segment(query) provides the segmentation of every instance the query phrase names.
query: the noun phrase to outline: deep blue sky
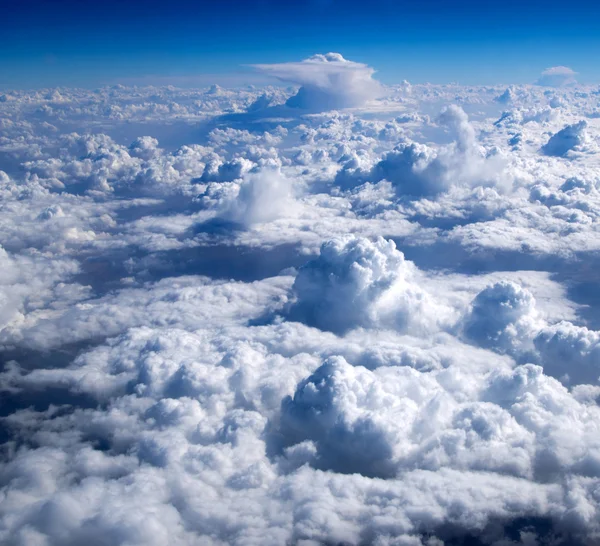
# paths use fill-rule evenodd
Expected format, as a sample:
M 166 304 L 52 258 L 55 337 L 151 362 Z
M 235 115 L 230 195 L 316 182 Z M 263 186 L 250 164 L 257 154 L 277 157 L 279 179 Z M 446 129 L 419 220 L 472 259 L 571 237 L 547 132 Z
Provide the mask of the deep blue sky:
M 4 87 L 33 87 L 63 85 L 95 86 L 106 83 L 208 84 L 213 81 L 223 84 L 255 83 L 257 77 L 242 65 L 299 60 L 315 53 L 338 52 L 352 60 L 364 62 L 378 69 L 378 78 L 387 84 L 407 79 L 412 82 L 508 83 L 532 82 L 547 66 L 566 65 L 579 72 L 581 82 L 600 82 L 600 2 L 541 0 L 456 1 L 431 0 L 406 2 L 395 0 L 286 0 L 146 1 L 0 0 L 0 84 Z

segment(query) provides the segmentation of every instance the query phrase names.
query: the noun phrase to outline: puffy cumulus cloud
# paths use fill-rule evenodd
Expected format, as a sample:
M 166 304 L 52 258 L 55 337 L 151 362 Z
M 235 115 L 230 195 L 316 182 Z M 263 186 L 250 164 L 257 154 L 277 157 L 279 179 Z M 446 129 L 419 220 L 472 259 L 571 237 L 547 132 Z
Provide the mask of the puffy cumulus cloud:
M 500 282 L 486 288 L 478 294 L 474 300 L 470 311 L 465 320 L 464 329 L 465 335 L 474 342 L 484 347 L 511 354 L 526 352 L 528 347 L 522 345 L 531 340 L 532 332 L 539 328 L 541 321 L 535 305 L 535 300 L 533 296 L 528 290 L 513 282 Z
M 200 542 L 241 544 L 305 540 L 316 542 L 337 539 L 358 544 L 363 538 L 419 541 L 423 533 L 449 540 L 468 534 L 497 539 L 520 517 L 547 518 L 554 533 L 565 538 L 595 534 L 599 500 L 594 488 L 598 475 L 598 406 L 576 401 L 566 389 L 535 366 L 501 366 L 460 372 L 467 350 L 452 364 L 439 370 L 419 371 L 408 365 L 387 365 L 371 371 L 334 356 L 321 363 L 308 347 L 329 342 L 326 336 L 310 340 L 311 331 L 290 324 L 246 329 L 183 330 L 170 327 L 136 329 L 82 354 L 68 370 L 53 370 L 63 389 L 103 402 L 69 410 L 51 407 L 44 411 L 22 410 L 4 422 L 25 444 L 18 457 L 2 468 L 4 491 L 2 540 L 17 543 L 35 539 L 62 545 L 96 534 L 109 537 L 118 544 L 158 544 L 166 538 L 177 544 Z M 33 377 L 22 376 L 21 381 L 42 386 L 44 379 L 38 371 Z M 323 522 L 317 517 L 326 499 L 329 517 Z
M 547 69 L 543 71 L 540 77 L 536 82 L 536 85 L 550 87 L 563 87 L 576 85 L 577 81 L 575 77 L 577 73 L 570 68 L 565 66 L 555 66 Z
M 446 176 L 447 172 L 446 168 L 438 158 L 438 154 L 431 148 L 426 145 L 414 143 L 401 145 L 387 155 L 374 166 L 372 173 L 375 180 L 390 180 L 400 194 L 412 196 L 429 196 L 441 193 L 449 189 L 450 179 Z
M 598 193 L 598 184 L 596 180 L 586 180 L 576 177 L 569 177 L 557 188 L 550 188 L 543 184 L 537 184 L 530 189 L 530 200 L 542 203 L 548 207 L 561 207 L 573 211 L 585 211 L 594 214 L 596 208 L 595 203 Z
M 4 345 L 41 352 L 55 350 L 66 345 L 84 345 L 95 339 L 116 335 L 132 327 L 148 326 L 159 327 L 169 322 L 184 325 L 188 329 L 198 328 L 204 321 L 217 320 L 223 323 L 248 321 L 259 317 L 264 310 L 275 306 L 284 300 L 292 280 L 288 277 L 279 277 L 254 285 L 225 281 L 211 282 L 206 277 L 178 276 L 176 280 L 168 278 L 144 286 L 132 287 L 126 282 L 117 294 L 109 293 L 100 297 L 90 298 L 89 290 L 83 292 L 83 301 L 76 301 L 79 305 L 66 305 L 58 300 L 52 310 L 41 313 L 30 313 L 25 320 L 20 320 L 7 325 L 0 333 L 0 342 Z M 227 301 L 231 305 L 223 306 L 222 301 Z M 63 289 L 67 296 L 70 291 Z
M 149 159 L 155 156 L 159 153 L 158 140 L 154 138 L 147 136 L 136 138 L 134 142 L 130 145 L 129 149 L 131 155 L 145 159 Z
M 184 146 L 173 153 L 166 153 L 158 147 L 158 141 L 150 137 L 139 137 L 128 147 L 117 143 L 106 134 L 90 134 L 80 135 L 75 133 L 63 137 L 60 143 L 65 147 L 60 157 L 43 158 L 25 162 L 24 166 L 32 180 L 46 188 L 55 191 L 64 191 L 74 194 L 88 194 L 94 196 L 100 196 L 110 193 L 132 196 L 161 197 L 166 195 L 190 193 L 192 180 L 202 176 L 205 170 L 210 169 L 211 153 L 201 146 Z
M 0 332 L 14 324 L 22 325 L 27 315 L 39 313 L 48 307 L 63 308 L 89 295 L 89 288 L 78 283 L 72 282 L 73 277 L 79 270 L 79 264 L 74 260 L 66 258 L 58 258 L 50 259 L 34 252 L 32 256 L 12 256 L 0 246 Z
M 0 248 L 0 543 L 13 545 L 288 544 L 595 544 L 600 540 L 599 315 L 597 280 L 600 224 L 598 86 L 478 86 L 401 84 L 387 89 L 379 101 L 370 68 L 329 55 L 279 68 L 282 76 L 301 88 L 188 89 L 156 87 L 6 91 L 0 102 Z M 584 119 L 588 125 L 553 140 L 551 156 L 540 152 L 550 138 Z M 328 108 L 359 104 L 360 108 L 332 111 Z
M 382 368 L 372 371 L 352 366 L 340 358 L 331 358 L 299 384 L 293 396 L 283 400 L 280 428 L 284 444 L 284 457 L 296 458 L 300 450 L 310 455 L 307 460 L 313 467 L 391 479 L 404 468 L 420 468 L 433 469 L 442 466 L 493 470 L 520 475 L 532 473 L 525 453 L 532 438 L 530 433 L 499 408 L 483 403 L 458 404 L 432 377 L 404 367 Z M 502 446 L 504 453 L 492 455 L 493 445 Z M 313 451 L 308 450 L 308 443 L 312 443 Z
M 550 137 L 548 141 L 542 148 L 543 153 L 550 156 L 565 156 L 569 151 L 580 148 L 586 143 L 587 138 L 586 129 L 588 124 L 584 119 L 576 124 L 568 125 Z
M 209 162 L 203 172 L 200 180 L 204 182 L 230 182 L 241 179 L 244 175 L 251 171 L 256 166 L 253 162 L 244 158 L 236 158 L 230 161 L 225 162 L 221 162 L 219 157 L 217 156 L 216 160 Z
M 504 281 L 489 286 L 479 293 L 472 302 L 471 308 L 464 320 L 464 335 L 472 342 L 480 346 L 490 348 L 496 352 L 509 354 L 521 361 L 537 362 L 543 367 L 544 373 L 555 378 L 568 385 L 587 384 L 598 384 L 600 380 L 600 333 L 564 320 L 553 324 L 548 323 L 538 309 L 535 299 L 531 292 L 516 283 Z
M 504 171 L 504 159 L 494 151 L 484 152 L 477 142 L 475 130 L 469 122 L 467 114 L 458 106 L 452 105 L 443 109 L 438 118 L 438 124 L 449 129 L 456 139 L 451 145 L 435 148 L 428 145 L 414 142 L 407 142 L 400 144 L 392 151 L 388 153 L 368 171 L 357 164 L 354 159 L 344 164 L 336 179 L 342 187 L 352 186 L 366 181 L 377 182 L 384 180 L 390 181 L 399 195 L 413 197 L 432 197 L 447 191 L 453 186 L 488 186 L 495 185 L 502 187 L 510 184 L 510 177 Z
M 431 470 L 445 468 L 492 472 L 548 482 L 566 472 L 598 475 L 597 458 L 600 446 L 596 440 L 587 441 L 585 427 L 598 428 L 593 419 L 598 413 L 598 407 L 587 407 L 575 401 L 557 381 L 544 375 L 540 367 L 529 365 L 520 366 L 511 371 L 498 371 L 480 383 L 476 399 L 462 400 L 451 394 L 441 378 L 400 367 L 382 368 L 372 371 L 350 365 L 343 358 L 332 358 L 323 363 L 312 375 L 300 382 L 293 396 L 283 400 L 279 426 L 282 458 L 289 464 L 300 461 L 317 468 L 391 479 L 408 469 Z M 562 436 L 572 427 L 578 427 L 573 437 L 572 452 L 562 447 Z
M 319 256 L 300 269 L 293 285 L 294 300 L 287 311 L 288 317 L 325 330 L 341 333 L 356 327 L 385 326 L 404 331 L 432 331 L 451 319 L 451 310 L 441 305 L 423 289 L 419 282 L 420 274 L 414 264 L 406 260 L 393 241 L 380 238 L 373 242 L 365 238 L 347 237 L 323 243 Z
M 288 217 L 294 215 L 294 210 L 297 206 L 294 200 L 292 184 L 279 170 L 269 169 L 247 174 L 239 187 L 239 193 L 233 202 L 229 204 L 223 214 L 227 218 L 247 226 L 259 223 L 269 222 L 284 216 Z
M 516 97 L 515 94 L 515 90 L 513 86 L 509 86 L 502 94 L 497 96 L 495 99 L 498 102 L 504 104 L 509 104 L 515 101 Z
M 467 114 L 459 107 L 455 105 L 450 105 L 442 110 L 438 118 L 440 123 L 450 128 L 456 134 L 456 145 L 459 151 L 465 152 L 473 149 L 476 143 L 475 131 L 473 127 L 469 122 Z
M 597 384 L 600 380 L 600 332 L 590 330 L 586 327 L 576 326 L 566 321 L 542 329 L 534 339 L 534 343 L 541 356 L 545 372 L 552 376 L 559 377 L 568 384 Z
M 372 78 L 374 70 L 366 65 L 347 60 L 338 53 L 329 53 L 324 55 L 318 54 L 299 62 L 253 65 L 257 69 L 282 81 L 300 86 L 297 94 L 289 98 L 285 104 L 289 107 L 315 112 L 344 108 L 359 107 L 382 95 L 382 86 Z

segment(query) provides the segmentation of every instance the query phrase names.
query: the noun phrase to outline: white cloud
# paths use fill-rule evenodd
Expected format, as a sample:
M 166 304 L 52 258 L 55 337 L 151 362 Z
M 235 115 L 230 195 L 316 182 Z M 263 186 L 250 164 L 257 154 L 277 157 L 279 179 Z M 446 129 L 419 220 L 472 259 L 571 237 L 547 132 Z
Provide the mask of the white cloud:
M 598 384 L 600 380 L 600 332 L 590 330 L 585 327 L 579 327 L 565 321 L 541 330 L 534 340 L 535 347 L 540 352 L 545 372 L 550 375 L 561 378 L 568 384 Z
M 270 169 L 253 173 L 246 176 L 240 186 L 238 196 L 228 207 L 224 214 L 228 218 L 247 226 L 258 223 L 270 222 L 280 217 L 293 215 L 295 206 L 291 182 L 277 170 Z
M 257 69 L 266 74 L 272 75 L 282 82 L 290 83 L 301 86 L 298 92 L 286 102 L 287 106 L 315 112 L 344 108 L 360 107 L 369 101 L 378 98 L 382 93 L 382 89 L 379 83 L 371 77 L 375 71 L 366 65 L 344 59 L 339 53 L 329 53 L 324 55 L 318 54 L 302 61 L 277 64 L 268 64 L 252 65 Z
M 586 134 L 587 122 L 583 120 L 575 124 L 568 125 L 550 137 L 549 141 L 542 147 L 542 152 L 547 155 L 552 156 L 563 156 L 573 149 L 580 148 L 586 143 Z
M 347 237 L 322 244 L 319 257 L 311 261 L 300 269 L 293 286 L 294 299 L 288 311 L 289 318 L 340 334 L 354 327 L 387 326 L 403 331 L 433 331 L 450 320 L 451 311 L 438 303 L 420 286 L 418 269 L 396 249 L 395 243 L 379 238 L 374 242 L 353 237 Z
M 413 197 L 431 197 L 447 191 L 453 186 L 486 186 L 495 185 L 503 187 L 510 183 L 510 179 L 504 172 L 504 159 L 493 153 L 486 154 L 478 145 L 474 128 L 469 122 L 466 114 L 459 106 L 451 105 L 443 109 L 438 118 L 439 124 L 449 129 L 455 138 L 454 143 L 437 149 L 430 146 L 409 141 L 398 145 L 394 150 L 388 153 L 368 171 L 356 164 L 354 159 L 347 162 L 338 174 L 336 180 L 342 187 L 356 185 L 366 181 L 377 182 L 385 179 L 391 182 L 399 195 Z
M 465 320 L 463 327 L 466 338 L 478 345 L 489 348 L 502 354 L 507 353 L 522 361 L 538 362 L 543 368 L 545 374 L 558 379 L 567 385 L 588 384 L 598 384 L 600 380 L 600 333 L 564 320 L 554 324 L 548 324 L 538 310 L 535 298 L 530 291 L 513 282 L 499 282 L 486 288 L 477 295 Z
M 499 282 L 482 290 L 474 300 L 469 314 L 466 318 L 464 326 L 465 335 L 474 342 L 484 347 L 488 347 L 500 352 L 512 354 L 525 353 L 530 349 L 527 345 L 535 331 L 540 328 L 541 322 L 535 304 L 535 300 L 533 296 L 528 290 L 513 282 Z
M 115 88 L 9 91 L 0 105 L 0 379 L 3 439 L 0 470 L 0 543 L 29 545 L 122 544 L 450 544 L 473 540 L 485 544 L 596 543 L 600 535 L 599 316 L 597 279 L 600 227 L 597 86 L 511 86 L 505 103 L 496 100 L 507 87 L 402 84 L 381 92 L 368 67 L 329 55 L 279 66 L 274 73 L 305 89 L 285 106 L 293 91 L 275 87 L 237 89 Z M 539 152 L 551 140 L 554 155 Z M 290 107 L 300 101 L 314 110 Z
M 536 85 L 550 87 L 557 87 L 572 86 L 578 82 L 575 77 L 577 73 L 570 68 L 565 66 L 555 66 L 547 69 L 543 71 L 540 77 L 536 82 Z

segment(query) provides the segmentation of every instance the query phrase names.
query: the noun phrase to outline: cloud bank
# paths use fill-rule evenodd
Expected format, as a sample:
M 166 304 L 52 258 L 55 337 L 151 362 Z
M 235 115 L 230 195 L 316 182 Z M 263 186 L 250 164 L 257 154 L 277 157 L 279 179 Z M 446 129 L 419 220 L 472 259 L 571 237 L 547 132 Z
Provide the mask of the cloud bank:
M 155 87 L 5 91 L 0 105 L 0 543 L 10 545 L 317 545 L 596 545 L 600 539 L 600 311 L 597 274 L 600 263 L 600 122 L 597 86 L 516 86 L 399 85 L 375 92 L 370 68 L 329 55 L 280 66 L 273 72 L 304 91 L 278 87 L 185 89 Z

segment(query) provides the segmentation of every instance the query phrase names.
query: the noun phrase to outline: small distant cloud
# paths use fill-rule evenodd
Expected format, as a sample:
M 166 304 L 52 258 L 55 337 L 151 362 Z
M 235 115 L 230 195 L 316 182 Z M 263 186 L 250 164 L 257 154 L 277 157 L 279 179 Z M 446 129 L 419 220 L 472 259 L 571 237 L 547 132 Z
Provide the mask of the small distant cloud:
M 575 76 L 578 74 L 570 68 L 565 66 L 557 66 L 549 68 L 542 72 L 541 77 L 536 81 L 536 85 L 552 87 L 561 87 L 573 85 L 577 83 Z
M 284 82 L 301 86 L 298 93 L 288 100 L 287 106 L 294 107 L 316 112 L 341 108 L 358 107 L 363 105 L 370 100 L 377 98 L 381 95 L 382 89 L 380 83 L 372 78 L 375 70 L 367 65 L 347 60 L 340 53 L 329 53 L 324 55 L 318 54 L 299 62 L 251 65 L 264 74 L 269 74 Z

